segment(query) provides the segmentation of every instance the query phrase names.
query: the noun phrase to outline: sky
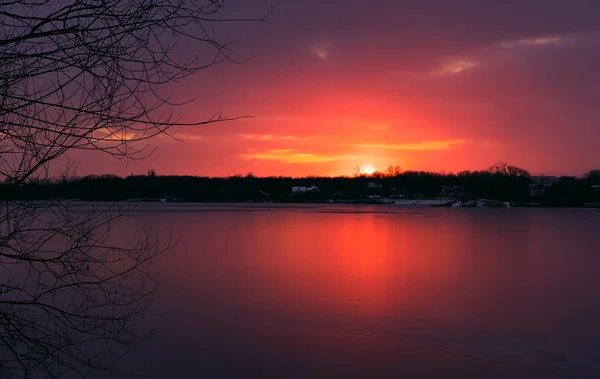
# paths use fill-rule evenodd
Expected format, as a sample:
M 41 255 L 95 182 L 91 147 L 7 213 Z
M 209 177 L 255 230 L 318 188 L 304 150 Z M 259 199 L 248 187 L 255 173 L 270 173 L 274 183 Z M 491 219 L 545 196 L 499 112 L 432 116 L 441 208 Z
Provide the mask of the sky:
M 181 142 L 164 137 L 153 140 L 153 156 L 135 163 L 118 161 L 103 155 L 81 158 L 79 173 L 110 173 L 125 175 L 155 169 L 158 174 L 221 176 L 251 173 L 258 176 L 350 175 L 356 167 L 383 170 L 390 165 L 399 165 L 402 169 L 450 172 L 483 169 L 500 160 L 527 169 L 533 174 L 581 174 L 600 165 L 600 17 L 597 0 L 301 0 L 227 0 L 227 14 L 258 18 L 274 6 L 274 11 L 265 22 L 227 24 L 220 27 L 234 39 L 233 54 L 240 59 L 253 55 L 247 63 L 214 66 L 166 89 L 182 99 L 194 97 L 198 100 L 174 110 L 183 121 L 196 121 L 219 111 L 229 117 L 252 116 L 241 120 L 174 130 Z

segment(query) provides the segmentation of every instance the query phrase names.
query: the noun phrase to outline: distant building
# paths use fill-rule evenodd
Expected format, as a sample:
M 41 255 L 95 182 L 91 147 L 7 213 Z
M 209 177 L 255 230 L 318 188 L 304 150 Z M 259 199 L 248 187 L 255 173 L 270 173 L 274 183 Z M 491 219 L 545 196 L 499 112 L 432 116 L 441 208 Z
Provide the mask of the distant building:
M 464 187 L 462 186 L 445 186 L 447 185 L 443 186 L 439 194 L 439 197 L 451 199 L 458 199 L 465 198 L 466 196 L 466 192 Z
M 320 190 L 319 188 L 313 185 L 311 186 L 293 186 L 292 189 L 292 195 L 300 194 L 313 193 L 319 192 Z
M 392 188 L 390 191 L 390 196 L 391 198 L 400 199 L 407 198 L 408 196 L 408 191 L 401 189 L 396 188 Z
M 546 191 L 546 187 L 538 185 L 532 184 L 529 187 L 529 196 L 532 197 L 542 197 L 544 196 Z
M 425 197 L 422 193 L 418 193 L 414 192 L 410 194 L 409 197 L 410 198 L 414 200 L 421 200 L 425 198 Z
M 178 200 L 172 196 L 168 195 L 167 195 L 159 198 L 159 201 L 162 202 L 174 202 Z
M 549 187 L 556 183 L 558 179 L 556 176 L 533 176 L 531 177 L 532 185 L 534 186 L 545 187 Z
M 557 182 L 558 178 L 555 176 L 531 176 L 531 183 L 529 186 L 529 197 L 543 197 L 545 194 L 547 189 Z

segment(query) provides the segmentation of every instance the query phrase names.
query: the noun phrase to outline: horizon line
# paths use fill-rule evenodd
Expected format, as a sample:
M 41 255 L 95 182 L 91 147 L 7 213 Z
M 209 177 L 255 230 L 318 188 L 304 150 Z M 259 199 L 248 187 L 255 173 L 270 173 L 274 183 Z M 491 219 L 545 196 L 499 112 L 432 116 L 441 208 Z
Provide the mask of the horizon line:
M 105 174 L 88 174 L 80 176 L 72 176 L 69 180 L 77 180 L 89 178 L 116 178 L 125 179 L 131 177 L 189 177 L 207 179 L 221 179 L 244 178 L 267 179 L 274 178 L 297 179 L 324 179 L 347 178 L 351 179 L 356 178 L 367 178 L 378 179 L 402 176 L 408 174 L 424 174 L 442 176 L 457 176 L 463 173 L 483 173 L 490 172 L 488 168 L 479 170 L 463 170 L 456 172 L 450 171 L 406 170 L 396 174 L 388 174 L 384 172 L 377 171 L 369 174 L 365 173 L 360 174 L 324 175 L 311 175 L 301 176 L 279 175 L 269 175 L 259 176 L 252 173 L 227 175 L 223 176 L 215 176 L 191 174 L 142 174 L 144 173 L 123 175 L 103 173 Z M 557 178 L 566 177 L 573 177 L 577 178 L 584 177 L 592 171 L 598 171 L 594 169 L 585 172 L 578 175 L 568 174 L 557 175 L 539 174 L 533 174 L 529 173 L 529 177 L 553 177 Z M 54 178 L 59 181 L 62 178 Z M 49 181 L 54 179 L 45 179 Z

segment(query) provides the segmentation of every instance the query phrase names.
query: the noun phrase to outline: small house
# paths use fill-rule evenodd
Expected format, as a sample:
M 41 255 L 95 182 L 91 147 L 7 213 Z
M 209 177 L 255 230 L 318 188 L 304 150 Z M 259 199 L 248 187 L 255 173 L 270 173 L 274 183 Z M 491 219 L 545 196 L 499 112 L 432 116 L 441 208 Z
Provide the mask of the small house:
M 464 187 L 462 186 L 452 186 L 444 185 L 441 190 L 439 194 L 439 197 L 443 198 L 452 199 L 462 199 L 466 197 L 466 192 Z
M 539 197 L 543 197 L 545 195 L 547 187 L 545 185 L 537 183 L 533 183 L 529 185 L 529 196 L 535 198 Z
M 534 198 L 538 197 L 543 197 L 548 189 L 557 182 L 557 178 L 553 176 L 534 176 L 531 178 L 531 182 L 529 186 L 529 196 Z
M 532 186 L 537 187 L 545 188 L 550 187 L 557 182 L 558 178 L 555 176 L 532 176 L 531 178 Z
M 293 186 L 292 189 L 292 195 L 296 195 L 319 192 L 320 190 L 317 186 L 311 185 L 313 186 Z
M 391 188 L 390 192 L 390 196 L 391 198 L 400 199 L 407 198 L 409 193 L 405 190 L 396 188 Z

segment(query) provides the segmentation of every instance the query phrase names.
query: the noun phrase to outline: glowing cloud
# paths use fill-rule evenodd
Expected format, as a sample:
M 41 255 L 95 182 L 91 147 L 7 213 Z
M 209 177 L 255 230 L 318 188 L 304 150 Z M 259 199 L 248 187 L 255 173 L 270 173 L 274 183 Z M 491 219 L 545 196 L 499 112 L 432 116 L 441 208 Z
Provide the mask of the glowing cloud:
M 311 46 L 311 51 L 314 55 L 323 60 L 327 58 L 329 54 L 328 48 L 326 45 L 320 44 L 322 45 Z
M 358 159 L 362 157 L 351 155 L 342 154 L 336 155 L 330 155 L 307 153 L 302 153 L 289 149 L 270 149 L 265 152 L 250 154 L 244 154 L 240 156 L 247 160 L 251 160 L 255 159 L 260 160 L 269 160 L 278 161 L 284 163 L 322 163 L 344 161 Z
M 454 59 L 442 64 L 440 68 L 432 72 L 431 75 L 436 76 L 451 76 L 463 73 L 476 67 L 487 61 L 490 52 L 495 52 L 503 54 L 508 54 L 511 50 L 519 48 L 531 48 L 552 45 L 565 42 L 567 38 L 560 36 L 546 36 L 548 37 L 525 38 L 509 41 L 499 43 L 487 48 L 483 48 L 473 52 L 473 56 L 469 58 Z
M 324 139 L 324 136 L 307 136 L 285 135 L 263 134 L 242 134 L 237 136 L 237 137 L 247 141 L 312 141 L 317 140 Z
M 239 136 L 244 140 L 261 141 L 268 141 L 277 140 L 290 141 L 294 141 L 300 139 L 296 136 L 284 136 L 269 134 L 258 135 L 252 134 L 243 134 Z
M 139 140 L 144 138 L 146 136 L 141 132 L 130 132 L 125 128 L 117 128 L 113 129 L 107 128 L 101 128 L 94 130 L 91 134 L 90 140 L 97 142 L 126 142 L 134 140 Z
M 450 141 L 427 141 L 414 143 L 402 144 L 360 144 L 348 145 L 353 147 L 394 150 L 419 151 L 425 151 L 442 150 L 450 148 L 454 146 L 462 144 L 466 142 L 465 140 L 452 140 Z
M 178 132 L 174 134 L 174 136 L 177 140 L 190 141 L 194 141 L 203 140 L 205 136 L 191 134 L 187 133 Z
M 389 128 L 390 127 L 386 124 L 373 124 L 375 125 L 371 125 L 370 128 L 371 130 L 380 131 L 387 131 Z
M 548 45 L 560 43 L 566 40 L 564 37 L 556 36 L 548 36 L 550 37 L 528 38 L 521 39 L 514 41 L 510 41 L 501 43 L 500 46 L 503 48 L 528 47 Z
M 480 64 L 477 61 L 468 59 L 459 59 L 457 60 L 453 60 L 449 62 L 442 65 L 442 67 L 432 73 L 432 75 L 437 76 L 442 76 L 455 75 L 474 68 Z

